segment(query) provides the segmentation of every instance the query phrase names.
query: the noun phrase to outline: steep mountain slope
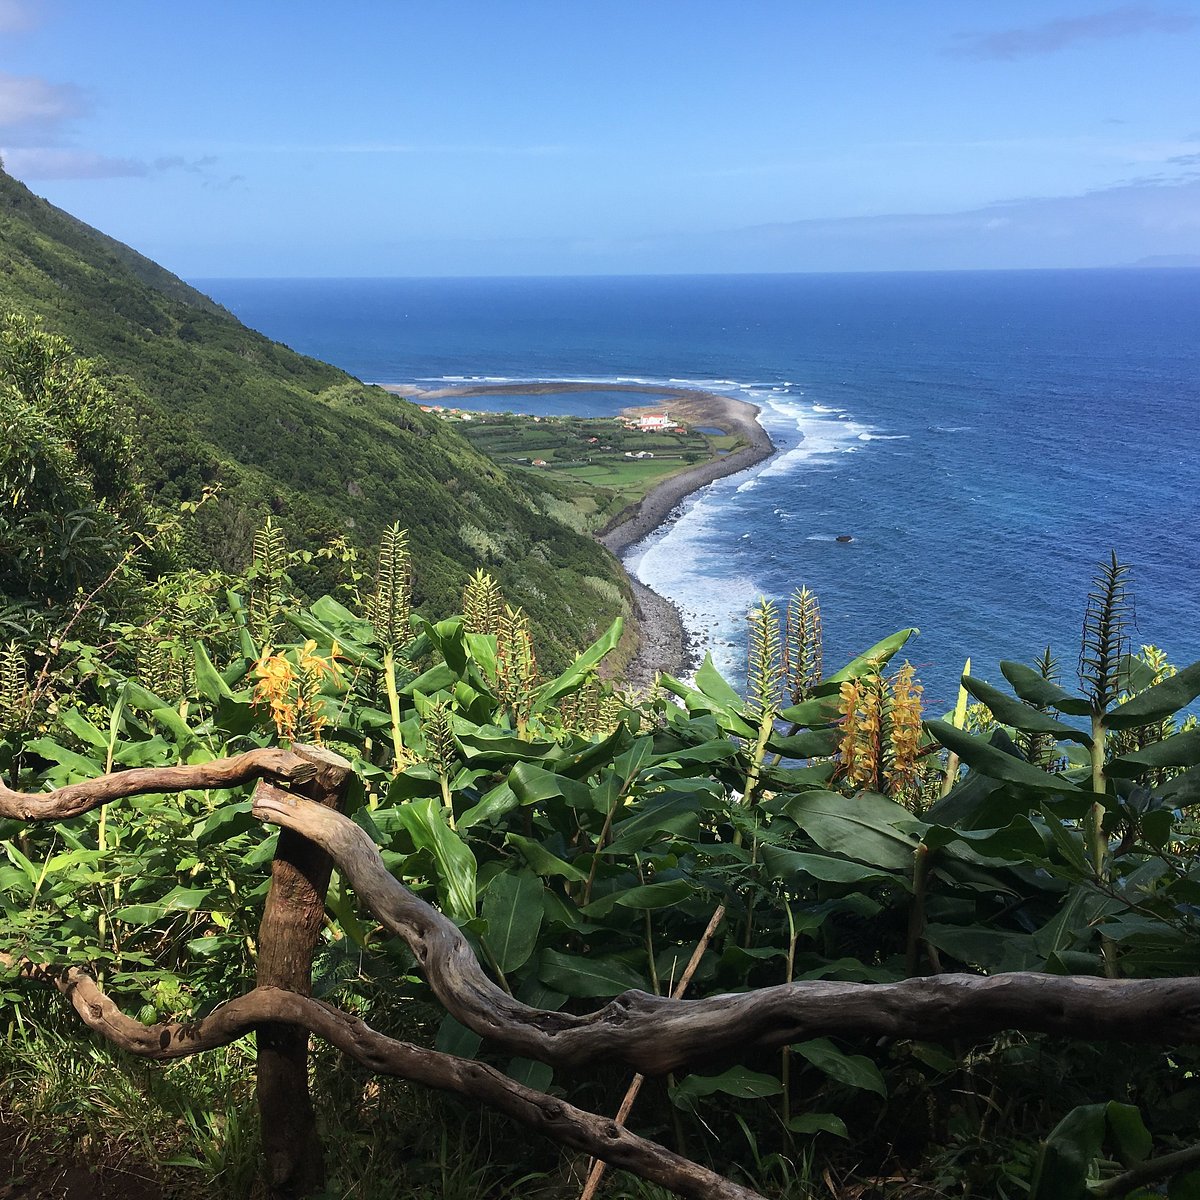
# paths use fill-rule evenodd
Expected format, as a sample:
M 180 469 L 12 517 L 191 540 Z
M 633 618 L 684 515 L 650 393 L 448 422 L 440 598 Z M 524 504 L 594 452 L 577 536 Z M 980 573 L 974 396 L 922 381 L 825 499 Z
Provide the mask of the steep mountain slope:
M 153 262 L 51 205 L 0 170 L 0 309 L 40 317 L 48 331 L 62 334 L 83 354 L 101 360 L 106 378 L 134 409 L 148 489 L 162 504 L 197 498 L 206 484 L 221 484 L 220 499 L 203 507 L 195 555 L 203 562 L 228 568 L 245 564 L 253 532 L 267 512 L 274 513 L 295 543 L 312 547 L 337 535 L 371 548 L 386 525 L 397 520 L 411 531 L 418 603 L 437 614 L 456 610 L 465 576 L 481 565 L 500 580 L 511 603 L 523 605 L 543 633 L 541 641 L 559 661 L 615 617 L 614 582 L 627 594 L 616 562 L 592 540 L 547 515 L 568 510 L 551 482 L 511 476 L 474 450 L 453 428 L 329 365 L 302 356 L 241 325 L 230 313 Z

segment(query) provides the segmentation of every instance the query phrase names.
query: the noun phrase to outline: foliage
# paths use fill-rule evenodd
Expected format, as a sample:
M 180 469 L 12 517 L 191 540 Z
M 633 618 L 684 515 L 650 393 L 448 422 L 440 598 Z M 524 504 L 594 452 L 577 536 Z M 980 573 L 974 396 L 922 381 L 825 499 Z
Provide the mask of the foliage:
M 20 741 L 20 783 L 57 784 L 119 766 L 202 760 L 302 732 L 272 718 L 281 708 L 320 714 L 322 738 L 352 759 L 361 785 L 352 816 L 376 841 L 390 868 L 455 919 L 500 984 L 530 1005 L 584 1011 L 630 988 L 669 993 L 699 947 L 692 992 L 719 993 L 802 979 L 896 980 L 915 973 L 1021 969 L 1137 976 L 1195 972 L 1197 871 L 1188 808 L 1200 763 L 1196 732 L 1180 714 L 1200 692 L 1200 664 L 1175 672 L 1155 653 L 1115 661 L 1116 694 L 1070 696 L 1040 668 L 1002 664 L 1014 695 L 966 674 L 963 687 L 992 713 L 990 730 L 971 733 L 964 718 L 916 725 L 920 696 L 909 667 L 890 668 L 914 631 L 894 633 L 828 677 L 784 678 L 813 637 L 760 601 L 752 615 L 755 688 L 743 698 L 706 661 L 691 682 L 665 676 L 648 699 L 633 704 L 597 676 L 620 635 L 619 622 L 557 676 L 538 672 L 530 631 L 492 578 L 477 575 L 468 586 L 470 619 L 411 617 L 407 639 L 381 619 L 380 582 L 365 600 L 284 601 L 272 653 L 261 659 L 236 589 L 223 599 L 213 628 L 180 627 L 192 662 L 183 693 L 169 701 L 138 681 L 132 639 L 103 651 L 81 645 L 45 731 Z M 1189 1081 L 1195 1057 L 1004 1036 L 973 1046 L 813 1039 L 739 1065 L 716 1064 L 648 1088 L 633 1125 L 731 1173 L 752 1169 L 779 1192 L 822 1172 L 951 1189 L 968 1179 L 976 1195 L 1070 1194 L 1041 1181 L 1109 1176 L 1102 1138 L 1130 1139 L 1151 1155 L 1127 1107 L 1138 1104 L 1152 1146 L 1170 1148 L 1200 1116 Z M 145 800 L 47 829 L 5 827 L 1 950 L 97 964 L 110 990 L 147 1016 L 188 1016 L 242 990 L 254 958 L 255 919 L 272 850 L 239 792 Z M 316 991 L 385 1027 L 401 1026 L 459 1055 L 487 1054 L 477 1037 L 437 1012 L 406 951 L 375 936 L 344 882 L 334 877 Z M 502 1058 L 498 1065 L 520 1080 L 613 1111 L 627 1080 L 613 1071 L 586 1085 L 532 1061 Z M 865 778 L 853 770 L 864 709 L 849 694 L 878 696 L 886 764 Z M 1050 737 L 1049 771 L 1020 753 L 1017 737 Z M 7 999 L 18 1015 L 39 1002 L 13 981 Z M 1102 793 L 1094 789 L 1094 729 L 1103 730 Z M 724 916 L 710 942 L 701 936 L 716 911 Z
M 425 567 L 414 586 L 413 605 L 430 615 L 452 611 L 478 559 L 458 531 L 476 529 L 498 553 L 487 565 L 536 626 L 542 656 L 558 667 L 627 608 L 629 592 L 616 564 L 585 535 L 546 514 L 563 501 L 563 490 L 528 472 L 505 472 L 469 444 L 456 429 L 412 405 L 250 331 L 218 305 L 161 268 L 40 199 L 0 169 L 0 309 L 39 319 L 88 358 L 91 380 L 122 403 L 116 419 L 96 425 L 127 446 L 136 444 L 138 472 L 149 500 L 166 510 L 197 503 L 214 487 L 218 494 L 196 512 L 176 550 L 193 569 L 238 572 L 250 557 L 254 533 L 270 514 L 298 545 L 316 548 L 344 538 L 361 552 L 372 548 L 396 519 L 409 531 L 411 552 Z M 76 552 L 103 560 L 120 541 L 68 471 L 63 480 L 71 502 L 40 510 L 51 546 L 73 538 Z M 337 571 L 316 553 L 292 582 L 309 599 L 333 588 Z M 1 440 L 8 446 L 25 444 L 37 431 L 23 408 L 20 427 Z M 597 575 L 621 589 L 618 601 L 580 583 Z M 25 594 L 0 581 L 0 618 L 8 595 Z
M 9 315 L 0 330 L 0 592 L 11 602 L 39 609 L 64 603 L 78 591 L 91 592 L 124 561 L 134 533 L 146 520 L 131 444 L 123 429 L 130 423 L 120 403 L 97 381 L 91 364 L 76 358 L 64 340 L 50 335 L 22 317 Z

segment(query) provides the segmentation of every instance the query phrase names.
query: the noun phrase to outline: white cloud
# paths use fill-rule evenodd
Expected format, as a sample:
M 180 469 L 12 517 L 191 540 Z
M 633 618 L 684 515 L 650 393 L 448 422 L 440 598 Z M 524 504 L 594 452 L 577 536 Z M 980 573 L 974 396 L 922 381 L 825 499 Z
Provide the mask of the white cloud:
M 0 34 L 20 33 L 35 27 L 38 23 L 40 14 L 38 14 L 33 5 L 22 0 L 0 0 Z
M 135 159 L 114 157 L 79 149 L 51 147 L 17 147 L 3 150 L 4 167 L 12 176 L 26 181 L 32 180 L 99 179 L 145 176 L 150 171 L 145 163 Z
M 26 133 L 56 129 L 64 121 L 83 114 L 88 107 L 81 89 L 69 84 L 56 84 L 36 76 L 22 76 L 0 73 L 0 128 Z

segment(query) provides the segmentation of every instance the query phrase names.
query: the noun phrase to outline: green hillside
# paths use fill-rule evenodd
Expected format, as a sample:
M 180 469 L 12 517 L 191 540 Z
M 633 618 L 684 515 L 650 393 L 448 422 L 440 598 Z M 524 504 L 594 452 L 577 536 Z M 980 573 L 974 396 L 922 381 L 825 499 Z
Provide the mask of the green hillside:
M 481 565 L 499 579 L 510 601 L 527 609 L 553 658 L 560 660 L 610 623 L 626 587 L 614 560 L 588 537 L 554 518 L 575 518 L 565 492 L 551 482 L 509 474 L 471 447 L 455 429 L 380 390 L 249 330 L 216 303 L 141 255 L 54 207 L 0 170 L 0 310 L 40 317 L 46 330 L 66 337 L 79 352 L 100 361 L 100 375 L 134 410 L 144 478 L 151 498 L 168 505 L 199 497 L 206 485 L 220 484 L 219 500 L 201 508 L 193 553 L 198 565 L 238 568 L 249 559 L 252 533 L 269 511 L 297 544 L 313 547 L 337 536 L 370 548 L 386 525 L 397 520 L 411 531 L 418 604 L 440 613 L 455 610 L 466 575 Z

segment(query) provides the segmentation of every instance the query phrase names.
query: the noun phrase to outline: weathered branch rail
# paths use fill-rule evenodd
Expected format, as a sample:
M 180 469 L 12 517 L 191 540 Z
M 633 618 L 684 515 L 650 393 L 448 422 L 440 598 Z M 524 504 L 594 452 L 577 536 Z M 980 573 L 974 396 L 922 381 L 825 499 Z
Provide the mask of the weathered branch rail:
M 410 946 L 440 1002 L 464 1025 L 509 1051 L 562 1067 L 615 1060 L 645 1074 L 657 1075 L 736 1049 L 771 1048 L 823 1034 L 864 1034 L 946 1041 L 1013 1028 L 1075 1037 L 1176 1044 L 1200 1042 L 1200 979 L 1121 980 L 1014 973 L 985 977 L 951 974 L 884 984 L 807 981 L 703 999 L 677 1000 L 636 991 L 626 992 L 596 1012 L 584 1016 L 533 1009 L 512 998 L 485 975 L 464 937 L 449 919 L 409 891 L 388 872 L 368 834 L 349 819 L 262 782 L 254 794 L 254 812 L 263 819 L 301 833 L 324 848 L 378 920 Z
M 1118 980 L 1019 973 L 982 977 L 959 974 L 881 984 L 808 981 L 697 1000 L 676 1000 L 630 990 L 590 1015 L 535 1010 L 513 999 L 486 975 L 456 925 L 393 878 L 367 833 L 336 809 L 349 777 L 349 764 L 316 748 L 296 747 L 293 751 L 263 750 L 198 765 L 124 771 L 37 795 L 0 787 L 0 815 L 28 822 L 62 821 L 123 797 L 159 792 L 231 787 L 257 780 L 252 811 L 282 831 L 261 929 L 258 987 L 198 1020 L 148 1026 L 124 1014 L 82 969 L 23 963 L 23 974 L 52 983 L 67 996 L 87 1026 L 118 1046 L 145 1059 L 170 1060 L 213 1049 L 254 1030 L 260 1038 L 260 1104 L 274 1113 L 291 1098 L 307 1100 L 307 1036 L 316 1033 L 376 1073 L 398 1076 L 487 1104 L 557 1142 L 634 1172 L 693 1200 L 756 1200 L 754 1193 L 603 1118 L 518 1084 L 491 1067 L 401 1042 L 308 995 L 312 953 L 319 933 L 331 865 L 335 865 L 382 924 L 410 947 L 438 999 L 458 1021 L 509 1052 L 561 1066 L 618 1061 L 643 1074 L 657 1075 L 720 1055 L 769 1048 L 827 1033 L 948 1040 L 1016 1029 L 1074 1037 L 1169 1045 L 1200 1042 L 1200 979 Z M 297 1158 L 297 1139 L 316 1138 L 310 1109 L 268 1145 L 268 1181 L 276 1195 L 304 1195 L 321 1175 L 319 1148 Z
M 0 816 L 28 822 L 58 821 L 78 816 L 112 801 L 139 795 L 203 789 L 229 789 L 264 778 L 295 785 L 312 780 L 317 774 L 317 764 L 291 750 L 259 749 L 236 756 L 197 764 L 158 768 L 137 768 L 113 773 L 42 793 L 27 793 L 11 790 L 0 780 Z

